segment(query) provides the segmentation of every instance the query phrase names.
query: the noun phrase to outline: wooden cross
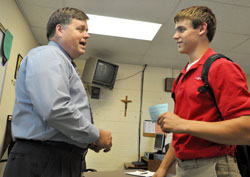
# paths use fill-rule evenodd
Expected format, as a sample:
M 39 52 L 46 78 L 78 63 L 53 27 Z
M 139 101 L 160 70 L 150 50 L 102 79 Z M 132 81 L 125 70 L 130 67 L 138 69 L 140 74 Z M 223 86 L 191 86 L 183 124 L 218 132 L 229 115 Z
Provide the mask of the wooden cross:
M 127 104 L 132 102 L 132 100 L 128 100 L 128 96 L 127 95 L 125 100 L 120 100 L 125 103 L 125 109 L 124 116 L 126 117 L 127 108 Z

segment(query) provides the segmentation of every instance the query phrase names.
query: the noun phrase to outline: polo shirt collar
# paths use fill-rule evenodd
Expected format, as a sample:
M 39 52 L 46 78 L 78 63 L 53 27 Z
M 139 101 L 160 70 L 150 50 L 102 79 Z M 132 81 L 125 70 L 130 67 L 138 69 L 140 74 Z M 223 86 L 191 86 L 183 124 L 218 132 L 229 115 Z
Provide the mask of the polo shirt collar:
M 205 62 L 211 55 L 216 54 L 216 52 L 214 52 L 212 48 L 209 48 L 203 55 L 200 60 L 197 64 L 199 65 L 203 65 Z
M 198 62 L 194 64 L 189 70 L 190 71 L 191 68 L 191 70 L 196 68 L 200 65 L 203 65 L 208 58 L 210 56 L 214 54 L 216 54 L 216 52 L 214 52 L 212 48 L 209 48 L 203 55 Z M 187 69 L 186 68 L 188 64 L 188 62 L 185 67 L 181 70 L 181 74 L 182 72 L 183 74 L 187 72 L 189 72 L 185 70 Z

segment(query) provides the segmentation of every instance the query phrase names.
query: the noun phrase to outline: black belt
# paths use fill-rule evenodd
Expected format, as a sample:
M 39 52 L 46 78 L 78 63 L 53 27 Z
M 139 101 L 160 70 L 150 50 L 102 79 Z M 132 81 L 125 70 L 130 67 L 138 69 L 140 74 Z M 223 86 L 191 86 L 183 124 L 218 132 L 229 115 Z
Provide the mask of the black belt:
M 82 155 L 85 154 L 85 153 L 87 149 L 81 148 L 74 145 L 63 142 L 57 141 L 48 141 L 50 140 L 45 141 L 29 139 L 21 139 L 17 138 L 16 141 L 17 142 L 26 143 L 30 143 L 32 144 L 45 146 L 52 147 L 60 149 L 65 150 L 68 152 L 73 152 L 78 153 Z

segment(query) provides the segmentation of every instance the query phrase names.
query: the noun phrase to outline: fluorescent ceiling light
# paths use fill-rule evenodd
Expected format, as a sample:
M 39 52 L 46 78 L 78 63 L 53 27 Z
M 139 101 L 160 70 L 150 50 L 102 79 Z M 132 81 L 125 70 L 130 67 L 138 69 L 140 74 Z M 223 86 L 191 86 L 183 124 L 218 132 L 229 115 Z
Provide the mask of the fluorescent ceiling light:
M 161 24 L 133 20 L 117 18 L 111 17 L 88 14 L 89 18 L 88 23 L 89 33 L 96 34 L 113 36 L 120 37 L 136 39 L 152 41 L 154 37 L 158 31 L 161 26 Z

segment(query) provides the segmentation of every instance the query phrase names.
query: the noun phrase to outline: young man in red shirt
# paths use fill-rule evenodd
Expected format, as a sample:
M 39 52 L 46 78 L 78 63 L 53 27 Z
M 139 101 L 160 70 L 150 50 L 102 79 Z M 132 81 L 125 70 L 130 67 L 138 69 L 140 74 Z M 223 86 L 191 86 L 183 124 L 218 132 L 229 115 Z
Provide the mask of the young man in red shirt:
M 214 36 L 216 28 L 216 19 L 213 13 L 209 8 L 202 6 L 194 6 L 181 10 L 174 18 L 176 32 L 173 37 L 177 41 L 178 52 L 188 55 L 189 62 L 181 72 L 182 74 L 177 85 L 174 81 L 173 88 L 175 95 L 175 104 L 174 113 L 167 112 L 159 116 L 158 123 L 164 132 L 173 132 L 173 138 L 169 149 L 154 177 L 165 177 L 170 166 L 175 160 L 177 161 L 176 172 L 176 177 L 217 177 L 240 177 L 240 175 L 234 155 L 235 149 L 235 144 L 250 144 L 250 94 L 248 90 L 247 81 L 244 73 L 238 65 L 224 58 L 215 61 L 210 68 L 208 75 L 209 84 L 214 93 L 216 102 L 221 113 L 220 115 L 212 98 L 209 92 L 201 93 L 197 91 L 198 87 L 205 85 L 201 78 L 201 73 L 203 65 L 207 58 L 215 53 L 210 47 L 210 43 Z

